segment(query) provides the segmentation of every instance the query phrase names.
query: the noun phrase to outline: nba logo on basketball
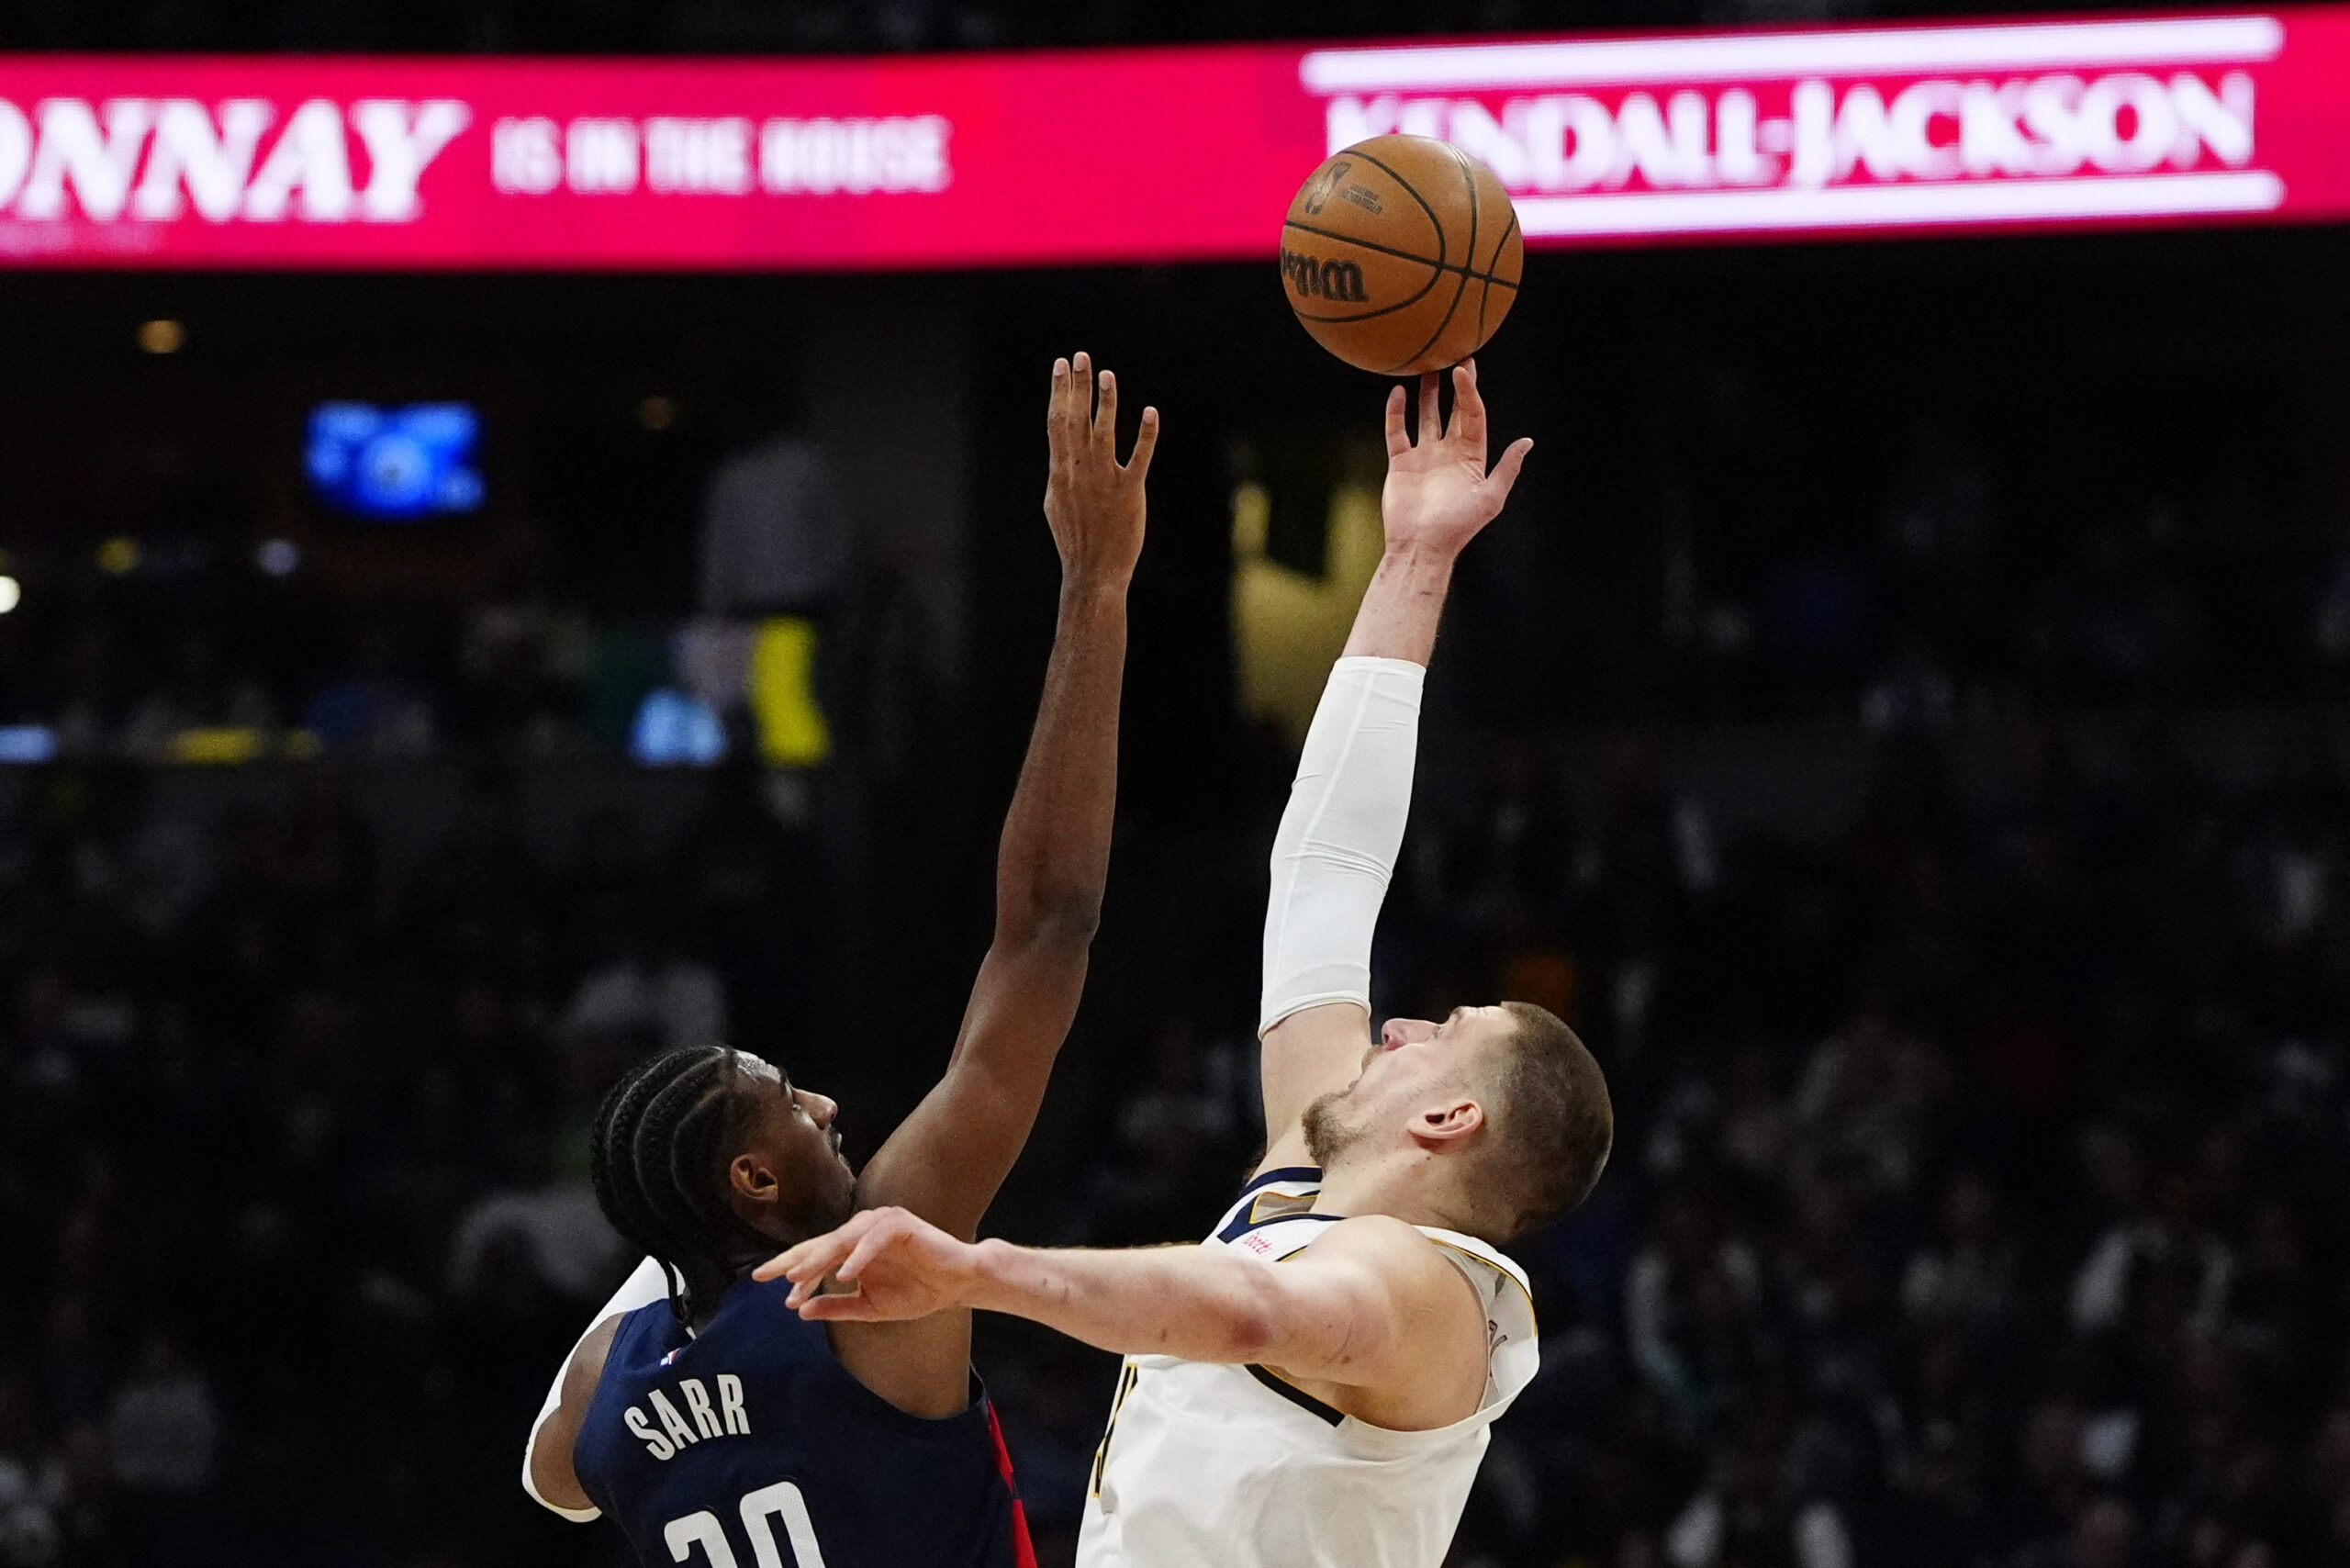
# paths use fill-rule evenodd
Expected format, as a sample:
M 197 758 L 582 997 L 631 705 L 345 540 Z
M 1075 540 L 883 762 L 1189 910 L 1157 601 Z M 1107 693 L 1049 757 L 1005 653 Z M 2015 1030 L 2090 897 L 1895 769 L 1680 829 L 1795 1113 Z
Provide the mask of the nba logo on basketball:
M 1321 177 L 1315 180 L 1306 197 L 1305 209 L 1309 215 L 1319 216 L 1331 195 L 1348 172 L 1349 164 L 1342 160 L 1330 164 Z

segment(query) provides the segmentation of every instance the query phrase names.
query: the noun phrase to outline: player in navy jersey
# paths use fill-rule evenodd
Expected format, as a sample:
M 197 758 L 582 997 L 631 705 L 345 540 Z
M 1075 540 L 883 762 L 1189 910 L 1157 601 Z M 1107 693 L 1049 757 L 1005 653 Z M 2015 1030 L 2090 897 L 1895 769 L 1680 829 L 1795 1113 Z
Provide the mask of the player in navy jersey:
M 1158 431 L 1157 410 L 1146 409 L 1129 463 L 1115 459 L 1116 384 L 1081 353 L 1055 364 L 1047 422 L 1051 465 L 1044 509 L 1063 566 L 1058 619 L 1037 720 L 999 847 L 996 924 L 944 1077 L 859 1173 L 840 1154 L 835 1104 L 753 1054 L 717 1047 L 677 1050 L 648 1061 L 613 1089 L 598 1115 L 591 1154 L 599 1204 L 625 1238 L 650 1255 L 571 1353 L 534 1428 L 522 1478 L 534 1498 L 575 1520 L 611 1515 L 640 1562 L 726 1568 L 1027 1568 L 1033 1561 L 1001 1434 L 970 1371 L 968 1312 L 897 1324 L 810 1325 L 786 1306 L 789 1285 L 750 1282 L 749 1266 L 874 1205 L 900 1206 L 968 1239 L 1024 1143 L 1080 994 L 1105 883 L 1113 818 L 1126 589 L 1145 535 L 1144 482 Z

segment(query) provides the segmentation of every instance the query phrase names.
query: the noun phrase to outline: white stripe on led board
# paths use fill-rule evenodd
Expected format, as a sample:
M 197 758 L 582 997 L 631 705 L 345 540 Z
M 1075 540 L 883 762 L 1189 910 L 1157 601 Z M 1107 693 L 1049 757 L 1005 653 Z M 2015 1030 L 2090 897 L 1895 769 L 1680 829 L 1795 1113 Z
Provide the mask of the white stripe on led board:
M 2286 189 L 2276 174 L 2256 171 L 2150 177 L 1994 181 L 1962 185 L 1897 185 L 1826 189 L 1649 193 L 1590 196 L 1520 196 L 1515 204 L 1521 228 L 1529 238 L 1593 237 L 2045 219 L 2155 217 L 2268 211 L 2282 206 Z
M 2283 27 L 2271 16 L 2047 24 L 1716 35 L 1676 39 L 1639 39 L 1313 51 L 1303 57 L 1299 74 L 1305 89 L 1319 93 L 1777 78 L 1799 74 L 2255 62 L 2273 59 L 2283 48 Z

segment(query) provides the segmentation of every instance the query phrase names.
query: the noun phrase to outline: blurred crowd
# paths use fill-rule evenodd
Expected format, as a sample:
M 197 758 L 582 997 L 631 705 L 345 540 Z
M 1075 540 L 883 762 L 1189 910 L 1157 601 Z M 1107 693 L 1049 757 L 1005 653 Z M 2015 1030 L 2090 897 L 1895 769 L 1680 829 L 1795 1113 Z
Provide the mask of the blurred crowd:
M 803 767 L 825 760 L 837 727 L 851 736 L 919 698 L 904 651 L 909 596 L 887 569 L 856 562 L 856 530 L 824 452 L 796 433 L 767 431 L 713 465 L 690 544 L 646 527 L 669 550 L 625 610 L 576 582 L 555 582 L 549 560 L 578 545 L 520 516 L 472 531 L 428 585 L 385 583 L 406 566 L 428 577 L 438 540 L 373 539 L 328 515 L 317 531 L 326 542 L 308 555 L 292 538 L 239 538 L 251 524 L 231 510 L 200 523 L 162 516 L 149 530 L 102 536 L 70 512 L 19 533 L 0 564 L 0 760 L 228 764 L 334 756 L 378 761 L 482 756 L 513 763 L 628 755 L 648 764 L 708 766 L 734 750 Z M 699 582 L 687 610 L 657 579 L 691 563 Z
M 2272 701 L 2342 695 L 2350 668 L 2350 553 L 2337 537 L 2285 524 L 2288 463 L 2271 440 L 2191 421 L 2159 442 L 2122 428 L 2102 428 L 2090 455 L 2007 437 L 1985 442 L 1946 424 L 1917 420 L 1867 454 L 1870 479 L 1841 496 L 1826 476 L 1852 465 L 1760 388 L 1727 375 L 1704 401 L 1686 476 L 1667 501 L 1663 639 L 1682 660 L 1683 701 L 1725 717 L 1744 710 L 1845 711 L 1878 733 L 1942 734 L 1963 720 L 2028 714 L 2036 706 Z
M 1474 611 L 1442 673 L 1469 711 L 1490 723 L 1799 720 L 1857 722 L 1874 735 L 1941 737 L 1966 725 L 2022 724 L 2042 709 L 2219 708 L 2339 700 L 2350 693 L 2350 544 L 2279 522 L 2290 504 L 2251 485 L 2283 465 L 2265 452 L 2162 479 L 2092 474 L 2069 496 L 2049 472 L 2000 475 L 1977 443 L 1923 422 L 1892 440 L 1881 472 L 1850 478 L 1813 423 L 1785 431 L 1753 414 L 1772 398 L 1750 387 L 1739 402 L 1694 432 L 1684 473 L 1643 505 L 1662 526 L 1627 532 L 1657 554 L 1596 565 L 1557 557 L 1559 532 L 1524 531 L 1470 561 L 1461 592 Z M 708 506 L 695 610 L 664 618 L 595 610 L 531 564 L 553 547 L 541 540 L 486 590 L 461 603 L 386 599 L 328 580 L 288 543 L 163 537 L 45 554 L 0 628 L 0 760 L 239 761 L 330 754 L 377 760 L 489 754 L 510 761 L 623 755 L 657 762 L 708 762 L 711 754 L 655 740 L 663 705 L 679 706 L 774 761 L 773 718 L 744 678 L 761 617 L 806 618 L 817 654 L 791 689 L 822 698 L 834 727 L 890 729 L 926 700 L 903 647 L 912 600 L 885 572 L 849 566 L 848 527 L 809 528 L 842 509 L 827 472 L 822 506 L 759 465 L 807 450 L 788 441 L 751 451 L 727 470 L 777 493 L 790 548 L 760 543 L 755 507 Z M 774 592 L 748 592 L 746 560 L 767 558 Z
M 531 607 L 497 604 L 466 613 L 364 617 L 337 628 L 332 604 L 264 580 L 223 595 L 108 587 L 63 604 L 29 604 L 0 630 L 1 716 L 25 745 L 71 759 L 149 762 L 257 760 L 330 749 L 379 758 L 417 757 L 475 743 L 522 755 L 564 755 L 600 742 L 615 752 L 625 744 L 632 689 L 618 693 L 617 722 L 595 727 L 613 700 L 582 687 L 596 655 L 656 667 L 633 646 L 643 635 L 624 626 L 599 647 L 587 624 L 531 616 Z M 189 737 L 232 733 L 252 736 L 252 756 L 191 756 Z M 648 673 L 634 685 L 649 690 L 658 674 Z M 621 668 L 623 685 L 641 672 Z
M 1503 745 L 1449 834 L 1431 834 L 1395 960 L 1403 995 L 1553 992 L 1585 1025 L 1620 1094 L 1617 1163 L 1590 1209 L 1520 1249 L 1545 1281 L 1545 1369 L 1488 1461 L 1471 1547 L 1501 1562 L 1707 1565 L 2254 1565 L 2350 1562 L 2350 1390 L 2342 1329 L 2350 1276 L 2338 1195 L 2350 1173 L 2344 1023 L 2350 1015 L 2350 805 L 2336 726 L 2282 734 L 2256 790 L 2220 795 L 2153 729 L 2114 766 L 2084 768 L 2048 734 L 2027 736 L 2004 782 L 1962 791 L 1932 743 L 1886 741 L 1863 807 L 1833 846 L 1740 845 L 1717 857 L 1701 804 L 1666 788 L 1629 747 L 1582 822 L 1563 812 L 1524 748 Z
M 772 816 L 755 772 L 725 772 L 656 857 L 636 812 L 588 812 L 565 855 L 534 858 L 512 780 L 493 771 L 467 780 L 439 844 L 398 867 L 323 769 L 274 796 L 216 809 L 155 796 L 140 771 L 63 767 L 18 780 L 0 855 L 6 1008 L 0 1053 L 0 1563 L 509 1562 L 547 1549 L 515 1487 L 517 1446 L 551 1372 L 621 1261 L 585 1183 L 586 1129 L 600 1089 L 632 1059 L 664 1046 L 743 1035 L 776 1041 L 823 1006 L 827 883 L 812 845 Z

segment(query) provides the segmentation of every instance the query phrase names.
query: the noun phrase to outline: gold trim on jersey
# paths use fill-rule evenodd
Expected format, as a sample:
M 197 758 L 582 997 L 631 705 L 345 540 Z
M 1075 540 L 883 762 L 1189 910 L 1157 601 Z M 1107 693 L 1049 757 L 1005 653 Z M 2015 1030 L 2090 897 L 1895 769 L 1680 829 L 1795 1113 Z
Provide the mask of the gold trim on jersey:
M 1496 1265 L 1494 1260 L 1476 1252 L 1434 1237 L 1425 1237 L 1433 1244 L 1464 1258 L 1468 1258 L 1493 1271 L 1513 1287 L 1525 1298 L 1528 1316 L 1536 1339 L 1539 1338 L 1539 1318 L 1529 1289 L 1512 1270 Z
M 1304 1193 L 1279 1193 L 1269 1190 L 1258 1194 L 1252 1203 L 1247 1218 L 1243 1223 L 1251 1227 L 1267 1223 L 1270 1220 L 1310 1212 L 1314 1204 L 1319 1200 L 1319 1188 L 1315 1191 Z M 1273 1205 L 1271 1213 L 1267 1213 L 1269 1204 Z
M 1091 1471 L 1090 1496 L 1099 1499 L 1109 1448 L 1123 1406 L 1138 1379 L 1139 1366 L 1130 1356 L 1123 1364 L 1117 1389 L 1102 1438 L 1098 1447 Z

